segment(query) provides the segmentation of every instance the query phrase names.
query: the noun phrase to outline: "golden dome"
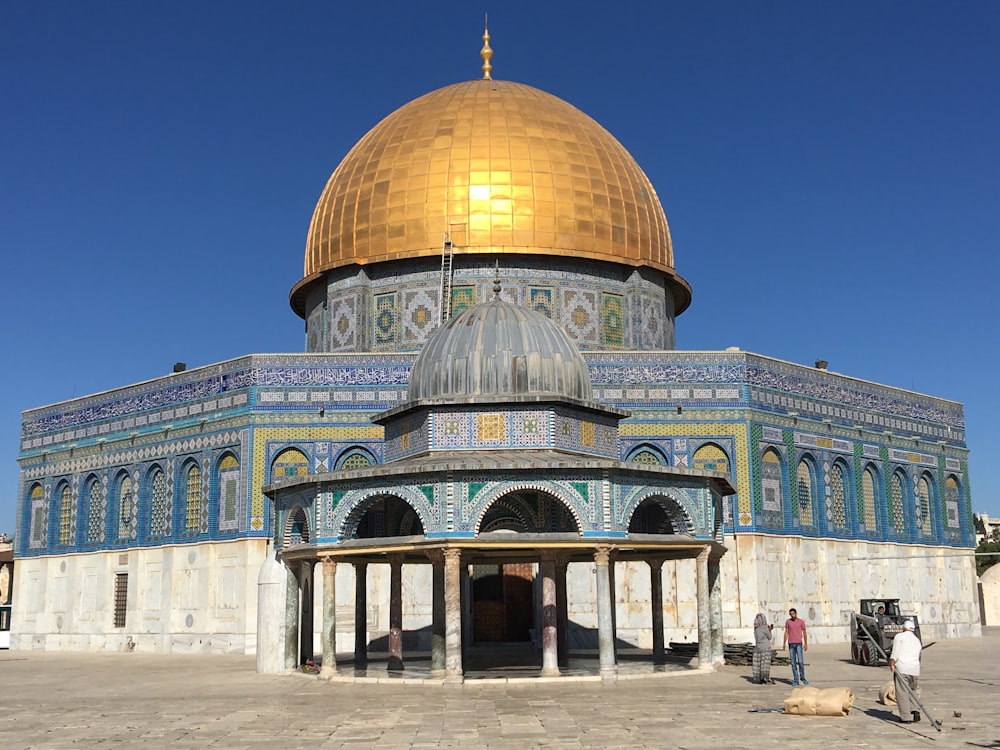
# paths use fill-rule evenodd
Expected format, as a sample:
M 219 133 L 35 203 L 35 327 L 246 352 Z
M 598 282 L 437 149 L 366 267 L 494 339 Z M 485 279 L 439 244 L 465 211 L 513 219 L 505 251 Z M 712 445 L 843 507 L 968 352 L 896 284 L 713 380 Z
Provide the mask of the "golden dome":
M 484 79 L 448 85 L 411 101 L 382 120 L 355 145 L 332 174 L 314 211 L 306 243 L 304 278 L 291 290 L 292 306 L 303 315 L 306 289 L 327 270 L 350 264 L 365 264 L 419 257 L 440 257 L 446 232 L 454 243 L 456 254 L 526 254 L 583 258 L 660 269 L 673 289 L 676 314 L 690 303 L 690 286 L 675 273 L 669 230 L 663 209 L 648 178 L 625 148 L 596 121 L 561 99 L 527 85 Z

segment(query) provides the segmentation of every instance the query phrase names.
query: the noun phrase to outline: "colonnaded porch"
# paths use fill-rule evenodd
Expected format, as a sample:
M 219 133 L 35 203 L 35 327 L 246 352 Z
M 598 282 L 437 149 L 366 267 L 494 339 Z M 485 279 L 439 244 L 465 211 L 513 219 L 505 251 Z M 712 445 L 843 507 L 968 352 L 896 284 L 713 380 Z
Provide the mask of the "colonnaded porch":
M 663 618 L 662 566 L 669 560 L 695 560 L 699 667 L 722 665 L 723 649 L 720 559 L 727 549 L 717 542 L 676 535 L 631 534 L 623 538 L 585 538 L 569 533 L 550 534 L 494 532 L 467 539 L 433 540 L 422 536 L 348 540 L 326 546 L 294 545 L 280 552 L 286 575 L 283 639 L 284 667 L 290 670 L 317 658 L 313 651 L 314 612 L 311 604 L 315 575 L 322 575 L 320 674 L 331 678 L 353 675 L 371 676 L 380 667 L 370 660 L 366 613 L 368 565 L 389 565 L 389 628 L 384 669 L 391 675 L 403 675 L 456 682 L 469 678 L 525 676 L 552 677 L 593 673 L 607 680 L 635 671 L 638 663 L 662 669 L 666 663 Z M 475 617 L 484 602 L 476 602 L 475 571 L 487 565 L 523 571 L 526 565 L 537 569 L 537 578 L 524 604 L 531 610 L 520 617 L 537 624 L 528 643 L 499 643 Z M 630 649 L 626 660 L 616 647 L 614 567 L 615 562 L 646 562 L 650 576 L 650 625 L 653 647 L 645 652 Z M 403 565 L 432 565 L 432 616 L 429 660 L 426 651 L 408 666 L 403 647 Z M 597 639 L 595 650 L 571 652 L 568 634 L 566 571 L 571 563 L 585 563 L 593 567 Z M 337 565 L 352 565 L 355 573 L 354 610 L 354 654 L 339 661 L 335 650 L 338 601 L 350 598 L 336 592 Z

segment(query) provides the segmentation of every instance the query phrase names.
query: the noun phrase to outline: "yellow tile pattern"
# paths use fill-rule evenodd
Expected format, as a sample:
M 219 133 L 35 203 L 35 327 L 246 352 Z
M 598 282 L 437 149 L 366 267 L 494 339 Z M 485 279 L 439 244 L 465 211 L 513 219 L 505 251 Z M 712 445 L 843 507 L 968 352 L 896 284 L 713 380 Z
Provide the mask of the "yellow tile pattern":
M 527 85 L 496 80 L 475 80 L 449 85 L 411 101 L 382 120 L 356 144 L 333 173 L 318 202 L 308 234 L 304 269 L 305 277 L 349 263 L 367 263 L 422 256 L 440 256 L 444 232 L 449 232 L 458 252 L 565 255 L 656 267 L 673 274 L 672 246 L 665 215 L 650 181 L 624 147 L 594 120 L 561 99 Z
M 265 448 L 269 441 L 298 442 L 383 439 L 384 431 L 381 426 L 360 424 L 355 426 L 343 427 L 316 426 L 264 427 L 254 429 L 253 440 L 252 465 L 249 472 L 248 481 L 251 491 L 251 511 L 250 528 L 254 531 L 263 530 L 264 523 L 265 498 L 261 491 L 266 473 Z
M 749 525 L 752 515 L 750 484 L 750 470 L 748 458 L 748 440 L 747 431 L 744 426 L 726 423 L 684 424 L 656 423 L 634 423 L 622 422 L 620 429 L 620 437 L 702 437 L 723 436 L 733 438 L 735 447 L 735 485 L 738 495 L 738 513 L 741 519 L 746 518 Z

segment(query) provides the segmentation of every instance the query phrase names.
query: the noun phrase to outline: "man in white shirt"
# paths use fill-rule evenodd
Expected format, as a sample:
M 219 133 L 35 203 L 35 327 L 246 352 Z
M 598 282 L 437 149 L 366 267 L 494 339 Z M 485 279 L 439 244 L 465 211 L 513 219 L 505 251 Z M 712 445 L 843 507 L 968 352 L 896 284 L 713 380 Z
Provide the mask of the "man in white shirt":
M 911 619 L 903 622 L 903 630 L 894 637 L 889 662 L 890 669 L 894 675 L 895 695 L 901 723 L 909 723 L 920 720 L 920 714 L 910 693 L 919 694 L 918 679 L 920 671 L 920 655 L 923 646 L 914 633 L 915 625 Z

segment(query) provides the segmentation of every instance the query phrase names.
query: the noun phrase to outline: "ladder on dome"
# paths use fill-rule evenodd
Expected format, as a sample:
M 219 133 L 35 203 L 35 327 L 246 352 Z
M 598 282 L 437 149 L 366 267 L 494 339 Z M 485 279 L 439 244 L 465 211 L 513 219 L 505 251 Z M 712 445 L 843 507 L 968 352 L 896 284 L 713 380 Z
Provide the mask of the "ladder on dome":
M 439 309 L 439 325 L 442 325 L 449 320 L 451 309 L 451 294 L 453 271 L 453 265 L 454 245 L 447 231 L 443 239 L 441 270 L 441 295 Z

